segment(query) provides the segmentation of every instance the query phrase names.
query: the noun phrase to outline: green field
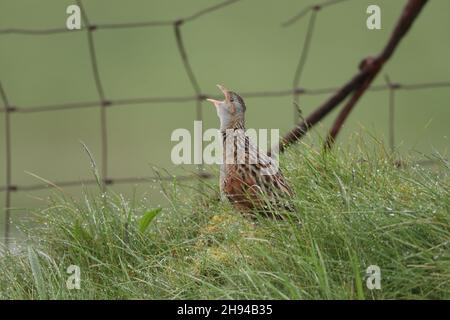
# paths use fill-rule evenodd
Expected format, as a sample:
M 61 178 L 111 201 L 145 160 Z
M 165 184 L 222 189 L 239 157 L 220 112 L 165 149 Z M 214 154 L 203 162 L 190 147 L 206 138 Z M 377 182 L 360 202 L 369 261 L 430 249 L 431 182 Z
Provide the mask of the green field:
M 439 171 L 435 172 L 413 164 L 410 159 L 404 158 L 404 168 L 394 167 L 392 157 L 385 152 L 382 145 L 372 141 L 374 146 L 370 147 L 361 142 L 371 138 L 363 136 L 351 140 L 361 151 L 349 154 L 347 150 L 322 154 L 306 146 L 291 149 L 284 159 L 282 167 L 296 194 L 291 200 L 296 209 L 294 215 L 283 212 L 284 220 L 257 217 L 252 219 L 237 212 L 227 203 L 219 201 L 217 183 L 205 183 L 201 193 L 180 182 L 162 184 L 162 191 L 170 204 L 146 224 L 141 217 L 152 217 L 156 212 L 139 198 L 129 200 L 120 195 L 109 192 L 101 196 L 87 191 L 81 200 L 72 200 L 68 194 L 57 192 L 46 210 L 34 210 L 35 228 L 24 229 L 29 241 L 21 245 L 19 253 L 7 254 L 0 259 L 0 299 L 290 299 L 450 299 L 450 215 L 448 161 L 437 158 Z M 80 272 L 80 290 L 66 288 L 69 277 L 66 271 L 70 265 L 78 265 Z M 366 285 L 366 271 L 369 266 L 377 266 L 381 273 L 379 290 Z
M 238 92 L 289 89 L 304 41 L 308 17 L 287 28 L 282 28 L 281 23 L 314 1 L 267 1 L 243 0 L 218 11 L 203 16 L 182 26 L 184 40 L 191 64 L 203 92 L 217 95 L 215 84 L 220 83 Z M 0 80 L 12 105 L 24 108 L 33 108 L 41 105 L 98 100 L 89 59 L 86 31 L 48 35 L 0 34 Z M 94 31 L 99 69 L 106 97 L 111 99 L 176 96 L 193 96 L 193 91 L 182 65 L 171 26 L 100 30 Z M 84 141 L 100 163 L 100 113 L 98 107 L 84 109 L 12 115 L 12 176 L 14 184 L 26 185 L 40 182 L 26 172 L 31 172 L 51 181 L 79 180 L 91 177 L 89 162 L 79 142 Z M 350 0 L 319 11 L 310 53 L 301 82 L 302 87 L 314 89 L 339 86 L 355 73 L 361 58 L 380 52 L 405 2 L 400 0 Z M 196 105 L 192 102 L 113 106 L 107 112 L 109 143 L 109 177 L 151 176 L 153 165 L 175 173 L 191 171 L 195 168 L 176 168 L 170 161 L 170 133 L 177 128 L 192 128 Z M 448 35 L 450 2 L 446 0 L 430 1 L 375 84 L 384 84 L 383 74 L 388 74 L 392 81 L 408 84 L 450 80 L 450 43 Z M 447 155 L 449 143 L 450 92 L 447 88 L 413 91 L 397 91 L 396 96 L 396 144 L 399 153 L 412 152 L 417 159 L 435 153 Z M 171 20 L 191 14 L 218 1 L 143 1 L 96 0 L 84 2 L 91 23 L 113 23 L 155 20 Z M 0 0 L 0 29 L 17 28 L 60 28 L 65 26 L 66 7 L 74 1 L 56 0 Z M 359 103 L 346 125 L 338 142 L 345 145 L 351 133 L 362 130 L 386 140 L 388 124 L 388 92 L 368 92 Z M 273 98 L 246 98 L 248 109 L 248 126 L 256 128 L 277 128 L 286 133 L 293 125 L 292 96 Z M 30 208 L 45 207 L 48 191 L 14 193 L 12 197 L 12 218 L 15 224 L 25 220 Z M 129 198 L 134 192 L 150 206 L 166 203 L 160 194 L 158 184 L 112 186 L 113 190 L 124 193 Z M 369 4 L 378 4 L 382 11 L 382 30 L 369 31 L 365 25 L 366 9 Z M 5 185 L 5 163 L 4 114 L 0 112 L 0 186 Z M 300 96 L 300 104 L 306 114 L 320 104 L 328 95 Z M 215 112 L 209 104 L 203 104 L 204 128 L 218 127 Z M 318 135 L 323 134 L 333 119 L 333 114 L 317 127 Z M 81 190 L 77 188 L 65 188 L 66 192 L 78 196 Z M 3 192 L 0 198 L 0 208 L 4 208 Z M 314 144 L 317 140 L 315 134 L 308 141 Z M 0 226 L 3 231 L 3 218 Z

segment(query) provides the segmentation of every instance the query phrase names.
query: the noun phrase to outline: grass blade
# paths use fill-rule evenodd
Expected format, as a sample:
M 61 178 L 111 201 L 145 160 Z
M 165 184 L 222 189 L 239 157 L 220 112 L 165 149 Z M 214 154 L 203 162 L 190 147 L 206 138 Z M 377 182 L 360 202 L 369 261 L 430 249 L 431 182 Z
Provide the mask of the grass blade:
M 37 255 L 34 249 L 30 246 L 28 246 L 28 258 L 31 268 L 34 281 L 37 291 L 39 299 L 43 299 L 43 300 L 47 299 L 47 296 L 45 288 L 44 280 L 42 272 L 40 263 Z
M 162 208 L 157 208 L 144 213 L 144 214 L 141 218 L 138 223 L 140 232 L 145 232 L 148 227 L 153 219 L 161 212 Z

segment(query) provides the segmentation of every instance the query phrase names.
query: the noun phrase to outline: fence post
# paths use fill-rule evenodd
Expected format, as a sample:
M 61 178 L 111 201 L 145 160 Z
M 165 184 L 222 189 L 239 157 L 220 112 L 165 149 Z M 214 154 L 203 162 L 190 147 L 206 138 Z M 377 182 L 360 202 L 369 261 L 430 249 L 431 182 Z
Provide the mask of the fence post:
M 91 24 L 87 14 L 84 8 L 81 0 L 77 0 L 77 3 L 81 10 L 82 17 L 87 30 L 88 41 L 88 45 L 91 63 L 92 71 L 97 91 L 100 101 L 100 107 L 101 149 L 101 158 L 102 164 L 101 168 L 102 176 L 102 187 L 104 192 L 107 184 L 111 184 L 112 180 L 108 179 L 108 141 L 107 122 L 106 107 L 112 104 L 105 97 L 97 62 L 93 32 L 97 29 L 96 25 Z
M 299 99 L 300 91 L 299 86 L 301 78 L 308 55 L 310 47 L 311 41 L 313 35 L 317 12 L 320 10 L 320 6 L 314 6 L 311 12 L 309 20 L 305 38 L 297 67 L 295 71 L 293 82 L 293 111 L 294 125 L 298 123 L 299 118 L 303 118 L 302 112 L 301 108 L 299 104 Z
M 9 104 L 6 94 L 3 87 L 0 82 L 0 93 L 3 103 L 5 112 L 4 116 L 5 126 L 5 161 L 6 179 L 5 202 L 4 231 L 4 244 L 7 250 L 9 249 L 10 227 L 11 219 L 10 215 L 11 205 L 11 193 L 12 189 L 11 180 L 11 127 L 10 114 L 13 109 Z

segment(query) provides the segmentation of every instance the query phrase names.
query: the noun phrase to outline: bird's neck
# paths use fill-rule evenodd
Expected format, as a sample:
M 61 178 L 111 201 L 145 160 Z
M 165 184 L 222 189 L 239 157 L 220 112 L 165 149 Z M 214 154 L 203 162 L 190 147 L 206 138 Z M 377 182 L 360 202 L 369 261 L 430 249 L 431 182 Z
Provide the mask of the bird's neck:
M 245 121 L 242 117 L 241 119 L 235 119 L 228 121 L 225 123 L 221 122 L 221 127 L 220 129 L 223 134 L 225 134 L 227 130 L 228 131 L 241 130 L 245 130 Z
M 238 155 L 237 151 L 243 149 L 239 146 L 243 146 L 242 145 L 241 141 L 245 141 L 246 134 L 245 131 L 245 123 L 242 119 L 242 121 L 236 121 L 231 125 L 224 127 L 221 126 L 221 132 L 223 147 L 223 165 L 232 165 L 238 163 Z

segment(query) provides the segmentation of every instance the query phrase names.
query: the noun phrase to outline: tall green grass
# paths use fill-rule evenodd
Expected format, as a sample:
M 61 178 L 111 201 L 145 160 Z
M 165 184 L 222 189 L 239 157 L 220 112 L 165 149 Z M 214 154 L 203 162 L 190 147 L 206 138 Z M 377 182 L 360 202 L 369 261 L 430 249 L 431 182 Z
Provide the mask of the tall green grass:
M 161 186 L 170 206 L 159 212 L 111 192 L 86 193 L 82 199 L 72 199 L 62 192 L 55 195 L 47 209 L 35 213 L 33 226 L 25 228 L 27 239 L 18 253 L 5 253 L 0 259 L 0 299 L 161 299 L 222 298 L 267 299 L 450 299 L 450 212 L 448 163 L 442 159 L 434 169 L 413 164 L 409 159 L 403 159 L 401 168 L 393 163 L 394 157 L 385 152 L 382 146 L 368 147 L 360 143 L 350 150 L 337 150 L 331 153 L 323 153 L 305 145 L 295 147 L 282 158 L 283 170 L 297 194 L 293 200 L 297 213 L 283 220 L 261 218 L 249 219 L 234 211 L 230 204 L 219 202 L 217 181 L 206 182 L 199 190 L 174 180 Z M 381 268 L 381 290 L 369 290 L 366 285 L 366 268 L 375 264 Z M 81 289 L 66 289 L 68 265 L 78 265 L 81 271 Z

